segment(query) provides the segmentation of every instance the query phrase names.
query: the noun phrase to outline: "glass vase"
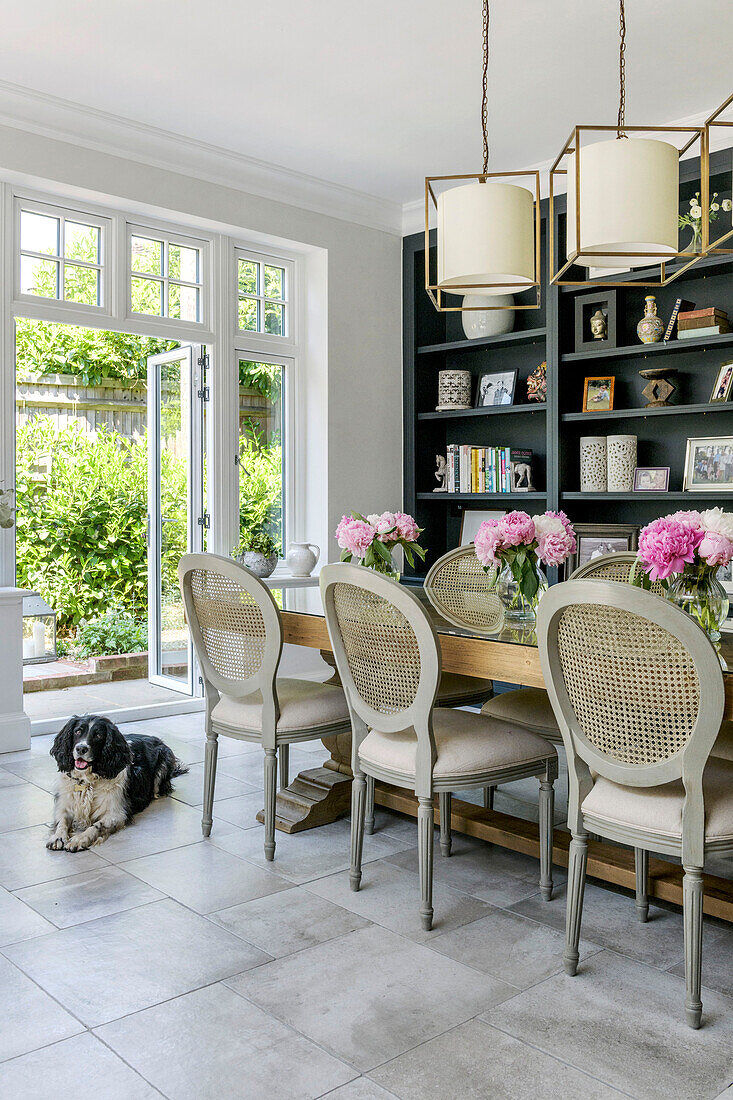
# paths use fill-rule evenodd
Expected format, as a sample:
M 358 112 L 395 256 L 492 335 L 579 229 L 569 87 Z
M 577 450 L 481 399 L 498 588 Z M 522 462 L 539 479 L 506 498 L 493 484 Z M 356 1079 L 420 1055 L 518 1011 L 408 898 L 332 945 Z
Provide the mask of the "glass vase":
M 538 564 L 534 566 L 538 580 L 538 588 L 533 598 L 527 599 L 522 592 L 509 564 L 503 565 L 496 582 L 496 592 L 503 604 L 505 613 L 505 618 L 509 624 L 533 624 L 536 620 L 536 610 L 540 599 L 548 587 L 547 578 Z
M 399 569 L 395 567 L 393 560 L 391 558 L 391 568 L 387 562 L 380 559 L 374 564 L 366 567 L 380 574 L 398 582 L 400 581 L 401 573 Z M 357 564 L 364 566 L 364 560 L 360 559 Z
M 720 640 L 720 629 L 728 614 L 729 606 L 728 596 L 716 576 L 716 568 L 694 565 L 675 578 L 670 585 L 667 592 L 667 598 L 680 607 L 695 619 L 713 642 Z

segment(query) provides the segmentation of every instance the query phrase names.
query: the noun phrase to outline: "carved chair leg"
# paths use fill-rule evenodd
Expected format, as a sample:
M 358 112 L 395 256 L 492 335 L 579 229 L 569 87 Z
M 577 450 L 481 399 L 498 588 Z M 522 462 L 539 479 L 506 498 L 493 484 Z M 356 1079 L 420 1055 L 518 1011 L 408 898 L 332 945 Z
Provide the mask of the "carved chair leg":
M 449 857 L 451 853 L 452 842 L 451 831 L 451 807 L 452 797 L 450 792 L 440 792 L 439 797 L 440 825 L 440 848 L 442 857 Z
M 276 788 L 277 768 L 277 755 L 275 749 L 266 748 L 264 766 L 264 787 L 265 803 L 264 807 L 265 831 L 264 852 L 267 861 L 273 861 L 276 847 L 275 840 Z
M 649 858 L 649 852 L 645 849 L 635 847 L 636 901 L 637 918 L 641 922 L 647 922 L 649 909 L 648 892 Z
M 576 974 L 579 957 L 579 945 L 588 848 L 588 836 L 585 833 L 571 836 L 569 874 L 567 892 L 566 927 L 566 944 L 563 957 L 565 972 L 572 976 Z
M 373 776 L 366 776 L 366 798 L 365 821 L 365 831 L 367 835 L 372 835 L 374 831 L 375 808 L 375 780 Z
M 701 868 L 684 867 L 683 890 L 683 905 L 686 995 L 685 1005 L 687 1024 L 694 1029 L 700 1028 L 702 1010 L 701 987 L 703 913 L 703 880 Z
M 432 927 L 433 915 L 432 896 L 434 812 L 432 799 L 420 797 L 418 809 L 418 850 L 421 899 L 420 915 L 423 929 L 429 931 Z
M 289 768 L 290 748 L 290 744 L 282 744 L 279 748 L 280 780 L 280 788 L 281 790 L 287 787 L 289 783 Z
M 547 901 L 551 900 L 553 891 L 552 862 L 554 831 L 554 789 L 553 780 L 545 777 L 540 780 L 539 803 L 540 873 L 540 892 L 543 899 Z
M 359 891 L 362 874 L 361 870 L 365 815 L 365 808 L 367 780 L 362 772 L 354 775 L 352 786 L 351 817 L 350 887 L 352 891 Z
M 202 832 L 205 837 L 210 836 L 213 822 L 213 805 L 218 754 L 218 736 L 213 730 L 208 729 L 205 750 L 204 779 L 202 826 Z
M 487 787 L 483 789 L 483 804 L 484 808 L 493 810 L 494 806 L 495 787 Z

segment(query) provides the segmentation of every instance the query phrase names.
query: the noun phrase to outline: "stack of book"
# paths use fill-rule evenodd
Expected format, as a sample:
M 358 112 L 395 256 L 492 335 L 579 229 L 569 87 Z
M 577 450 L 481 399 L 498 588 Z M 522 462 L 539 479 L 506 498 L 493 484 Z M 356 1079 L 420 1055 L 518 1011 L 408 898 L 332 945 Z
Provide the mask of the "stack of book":
M 529 450 L 518 450 L 507 447 L 479 447 L 468 445 L 449 444 L 447 448 L 448 482 L 448 491 L 454 493 L 498 493 L 525 492 L 534 488 L 532 481 L 532 466 L 533 452 Z
M 727 311 L 714 307 L 681 312 L 677 316 L 678 336 L 679 340 L 703 338 L 730 332 Z

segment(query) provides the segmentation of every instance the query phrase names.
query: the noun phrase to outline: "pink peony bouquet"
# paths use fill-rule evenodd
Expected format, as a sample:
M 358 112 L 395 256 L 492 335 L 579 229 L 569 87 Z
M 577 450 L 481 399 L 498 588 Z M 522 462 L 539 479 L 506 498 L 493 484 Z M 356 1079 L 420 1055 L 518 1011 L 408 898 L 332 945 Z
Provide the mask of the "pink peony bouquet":
M 484 521 L 480 526 L 474 542 L 477 557 L 486 570 L 500 566 L 509 568 L 524 600 L 530 604 L 535 598 L 540 587 L 539 562 L 551 566 L 560 565 L 577 547 L 573 528 L 564 512 L 549 512 L 531 517 L 523 511 L 513 511 L 497 520 Z
M 402 547 L 410 566 L 414 566 L 414 555 L 424 559 L 426 551 L 417 544 L 421 531 L 413 517 L 403 512 L 387 512 L 365 516 L 353 511 L 350 516 L 343 516 L 336 530 L 338 545 L 342 549 L 341 560 L 349 562 L 356 558 L 360 564 L 382 573 L 393 574 L 398 573 L 391 552 L 398 546 Z
M 653 521 L 643 528 L 639 538 L 638 557 L 645 573 L 651 581 L 667 580 L 674 575 L 709 570 L 715 571 L 733 561 L 733 516 L 717 507 L 702 512 L 694 511 L 680 511 Z

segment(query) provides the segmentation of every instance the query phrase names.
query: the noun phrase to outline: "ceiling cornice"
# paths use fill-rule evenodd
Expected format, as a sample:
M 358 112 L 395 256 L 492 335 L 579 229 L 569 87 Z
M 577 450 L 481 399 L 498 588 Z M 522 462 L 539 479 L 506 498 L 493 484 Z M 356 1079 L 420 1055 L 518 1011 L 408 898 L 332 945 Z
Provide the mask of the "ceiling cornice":
M 398 235 L 402 233 L 402 210 L 399 204 L 272 164 L 229 150 L 0 80 L 0 123 L 46 137 L 69 141 L 87 148 L 179 173 L 183 172 L 200 179 L 320 214 Z

